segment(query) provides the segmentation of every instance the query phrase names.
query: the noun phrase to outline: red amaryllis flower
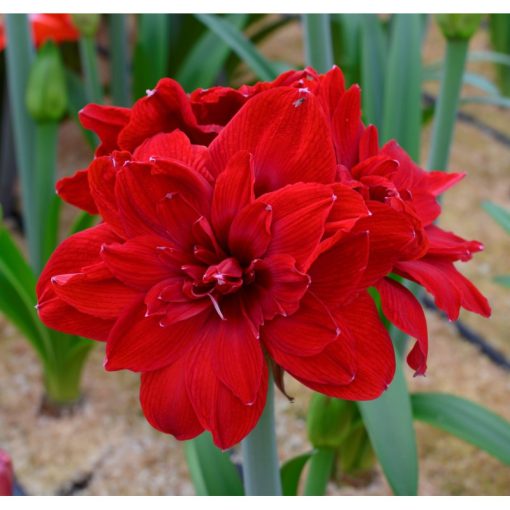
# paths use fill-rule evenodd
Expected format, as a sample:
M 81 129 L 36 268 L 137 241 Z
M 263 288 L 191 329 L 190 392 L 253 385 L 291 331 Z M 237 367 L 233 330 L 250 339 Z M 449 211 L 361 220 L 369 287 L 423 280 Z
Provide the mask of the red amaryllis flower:
M 13 491 L 14 477 L 11 458 L 4 450 L 0 450 L 0 496 L 13 496 Z
M 32 35 L 35 46 L 39 46 L 48 40 L 52 40 L 58 43 L 68 41 L 75 41 L 79 38 L 79 34 L 72 22 L 70 14 L 30 14 L 29 17 L 32 29 Z M 3 24 L 0 24 L 0 51 L 4 50 L 6 43 L 5 30 Z
M 295 97 L 293 104 L 296 111 L 313 110 L 315 116 L 324 118 L 320 123 L 322 136 L 330 137 L 335 153 L 336 169 L 329 165 L 325 171 L 310 164 L 300 177 L 301 181 L 328 183 L 339 182 L 357 191 L 372 214 L 359 223 L 356 228 L 370 232 L 370 255 L 363 282 L 378 287 L 385 312 L 392 322 L 419 341 L 407 359 L 417 373 L 425 373 L 428 340 L 425 318 L 420 304 L 403 286 L 392 280 L 382 279 L 392 271 L 421 284 L 435 296 L 437 305 L 453 319 L 458 318 L 460 306 L 486 316 L 491 313 L 487 301 L 479 292 L 453 265 L 456 260 L 466 261 L 483 246 L 475 241 L 467 241 L 432 224 L 441 211 L 436 197 L 458 181 L 463 175 L 440 172 L 426 172 L 413 163 L 407 154 L 393 141 L 379 149 L 376 127 L 362 124 L 360 88 L 356 85 L 346 90 L 342 73 L 336 66 L 329 72 L 320 76 L 312 69 L 286 72 L 273 81 L 235 89 L 220 87 L 195 91 L 188 98 L 176 81 L 164 79 L 131 109 L 90 105 L 81 112 L 82 123 L 97 133 L 102 141 L 98 154 L 105 154 L 120 148 L 132 151 L 156 132 L 170 132 L 177 128 L 183 130 L 194 140 L 206 144 L 219 134 L 223 141 L 218 145 L 229 155 L 240 149 L 258 150 L 284 143 L 289 134 L 257 142 L 254 134 L 261 122 L 270 122 L 273 128 L 266 131 L 272 135 L 278 130 L 279 117 L 274 113 L 286 108 L 289 96 Z M 92 213 L 98 212 L 90 192 L 88 170 L 82 170 L 72 177 L 59 181 L 58 192 L 65 200 Z M 260 177 L 255 191 L 257 195 L 265 191 L 275 190 L 296 180 L 285 172 L 285 166 L 277 162 L 272 167 L 284 169 Z M 242 106 L 254 102 L 258 105 L 236 114 Z M 328 219 L 328 231 L 335 228 L 335 218 Z M 275 93 L 260 99 L 260 93 L 273 89 Z M 212 155 L 218 154 L 217 143 L 212 141 Z M 277 160 L 277 148 L 272 151 L 271 157 Z
M 334 181 L 336 162 L 326 120 L 315 101 L 301 102 L 301 92 L 290 87 L 262 92 L 239 112 L 240 123 L 229 123 L 210 148 L 192 145 L 183 132 L 161 133 L 147 139 L 132 152 L 118 151 L 96 158 L 86 173 L 91 196 L 105 222 L 65 240 L 51 258 L 41 276 L 37 289 L 40 317 L 49 327 L 106 341 L 106 369 L 129 369 L 142 373 L 140 400 L 149 423 L 184 440 L 210 429 L 216 444 L 224 449 L 238 442 L 255 426 L 264 407 L 269 368 L 280 367 L 311 388 L 336 397 L 358 400 L 377 398 L 391 382 L 395 367 L 393 347 L 365 283 L 371 232 L 357 227 L 369 214 L 360 193 Z M 410 237 L 412 231 L 389 237 L 394 244 Z

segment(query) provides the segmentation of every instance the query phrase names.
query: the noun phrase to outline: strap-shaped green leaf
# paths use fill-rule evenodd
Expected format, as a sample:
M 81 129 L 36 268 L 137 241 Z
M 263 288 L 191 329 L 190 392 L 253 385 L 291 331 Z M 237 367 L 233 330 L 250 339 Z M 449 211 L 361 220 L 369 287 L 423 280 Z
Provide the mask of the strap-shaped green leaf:
M 421 122 L 421 51 L 423 28 L 423 21 L 420 14 L 394 14 L 391 23 L 390 47 L 386 72 L 383 125 L 382 126 L 382 142 L 395 138 L 416 162 L 419 158 Z
M 361 85 L 363 92 L 363 111 L 366 121 L 380 127 L 382 127 L 385 79 L 387 50 L 387 39 L 382 27 L 381 21 L 376 14 L 367 14 L 362 17 L 361 28 L 361 60 L 362 62 Z
M 393 381 L 388 389 L 378 399 L 359 403 L 360 410 L 373 447 L 379 462 L 393 491 L 397 495 L 416 495 L 418 483 L 418 465 L 416 441 L 410 398 L 400 363 L 397 359 L 397 370 Z
M 510 465 L 510 423 L 499 416 L 475 403 L 452 395 L 437 393 L 416 393 L 411 396 L 412 405 L 414 417 L 450 433 L 484 450 L 504 463 Z
M 219 450 L 214 444 L 209 433 L 204 433 L 198 437 L 185 443 L 185 452 L 192 481 L 196 491 L 197 495 L 206 496 L 239 496 L 244 494 L 244 491 L 241 479 L 235 466 L 230 459 L 228 454 Z
M 280 470 L 282 486 L 282 492 L 284 496 L 297 496 L 299 483 L 304 467 L 314 452 L 307 452 L 289 460 L 283 464 Z
M 510 212 L 502 207 L 490 201 L 485 201 L 482 205 L 486 212 L 501 226 L 505 229 L 506 232 L 510 233 Z
M 270 81 L 276 78 L 277 74 L 271 63 L 261 55 L 257 49 L 244 35 L 244 34 L 232 25 L 217 15 L 205 14 L 194 14 L 197 18 L 213 32 L 228 44 L 233 51 L 255 72 L 259 79 L 266 81 Z
M 231 50 L 230 46 L 226 44 L 225 40 L 219 38 L 215 32 L 207 31 L 195 44 L 178 71 L 176 79 L 187 92 L 199 87 L 204 88 L 212 86 L 227 58 Z M 237 29 L 242 29 L 246 23 L 248 16 L 247 14 L 232 14 L 225 17 L 225 21 L 229 23 Z

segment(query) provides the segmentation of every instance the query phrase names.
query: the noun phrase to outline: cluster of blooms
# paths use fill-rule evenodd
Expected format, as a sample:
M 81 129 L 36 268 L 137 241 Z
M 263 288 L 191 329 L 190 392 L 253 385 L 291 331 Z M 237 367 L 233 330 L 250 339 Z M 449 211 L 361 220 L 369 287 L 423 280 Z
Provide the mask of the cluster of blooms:
M 141 371 L 141 404 L 148 421 L 157 429 L 187 440 L 209 429 L 217 445 L 225 449 L 243 439 L 257 423 L 264 406 L 270 369 L 279 381 L 284 370 L 313 390 L 347 400 L 375 399 L 389 386 L 395 371 L 395 352 L 372 296 L 377 291 L 385 317 L 417 341 L 406 359 L 417 374 L 425 373 L 428 343 L 425 316 L 417 299 L 392 274 L 423 285 L 450 319 L 457 319 L 460 306 L 486 316 L 491 312 L 485 297 L 454 267 L 454 261 L 465 261 L 482 248 L 479 242 L 467 241 L 434 225 L 441 210 L 436 197 L 463 177 L 459 174 L 423 171 L 394 141 L 380 147 L 376 127 L 362 124 L 359 86 L 345 90 L 342 72 L 336 67 L 323 76 L 310 69 L 286 72 L 274 81 L 235 89 L 219 87 L 186 94 L 175 80 L 163 79 L 130 109 L 89 104 L 80 114 L 82 124 L 102 140 L 91 166 L 57 183 L 62 199 L 102 218 L 103 222 L 64 241 L 52 256 L 38 283 L 39 314 L 47 325 L 62 331 L 106 341 L 105 369 Z

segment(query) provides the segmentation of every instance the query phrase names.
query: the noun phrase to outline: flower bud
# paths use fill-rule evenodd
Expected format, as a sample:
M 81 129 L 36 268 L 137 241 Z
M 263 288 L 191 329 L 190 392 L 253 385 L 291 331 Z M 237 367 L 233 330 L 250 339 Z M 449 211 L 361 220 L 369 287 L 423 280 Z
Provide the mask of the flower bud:
M 100 14 L 87 13 L 85 14 L 72 14 L 72 21 L 75 26 L 79 31 L 81 35 L 88 37 L 93 37 L 96 33 L 99 27 L 100 23 Z
M 323 447 L 332 448 L 336 448 L 340 447 L 350 431 L 351 422 L 354 417 L 357 410 L 354 403 L 325 396 L 321 394 L 315 393 L 312 397 L 309 408 L 307 424 L 308 426 L 308 433 L 310 441 L 315 448 Z
M 67 109 L 67 90 L 64 70 L 58 48 L 53 42 L 49 41 L 40 49 L 32 66 L 29 77 L 26 93 L 26 105 L 29 112 L 37 122 L 56 122 L 64 115 Z
M 450 40 L 454 39 L 467 40 L 473 36 L 480 24 L 482 16 L 481 14 L 436 14 L 436 20 L 445 38 Z
M 361 418 L 350 430 L 339 452 L 339 470 L 343 476 L 354 477 L 358 477 L 371 470 L 374 466 L 376 458 L 374 453 L 365 427 Z
M 14 475 L 13 472 L 12 463 L 9 455 L 4 451 L 0 449 L 0 496 L 12 496 L 13 494 Z

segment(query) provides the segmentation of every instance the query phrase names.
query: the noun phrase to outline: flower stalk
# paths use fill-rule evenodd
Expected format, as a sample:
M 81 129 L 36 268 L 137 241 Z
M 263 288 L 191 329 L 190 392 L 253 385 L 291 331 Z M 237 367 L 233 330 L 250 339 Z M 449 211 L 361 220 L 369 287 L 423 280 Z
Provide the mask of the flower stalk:
M 469 41 L 465 39 L 447 39 L 446 57 L 444 61 L 440 92 L 437 104 L 433 127 L 431 146 L 428 163 L 428 168 L 436 170 L 446 170 L 448 163 L 458 107 Z
M 118 106 L 127 106 L 131 104 L 130 91 L 129 57 L 128 52 L 127 20 L 125 14 L 111 14 L 109 17 L 109 30 L 111 46 L 111 72 L 112 96 L 114 104 Z
M 274 413 L 274 389 L 272 377 L 270 376 L 266 403 L 264 411 L 254 430 L 242 441 L 243 472 L 245 495 L 250 496 L 277 496 L 282 494 L 278 457 L 277 452 Z
M 328 483 L 330 479 L 333 467 L 335 456 L 335 450 L 327 447 L 317 448 L 311 458 L 309 472 L 306 482 L 304 492 L 304 496 L 321 496 L 325 495 Z

